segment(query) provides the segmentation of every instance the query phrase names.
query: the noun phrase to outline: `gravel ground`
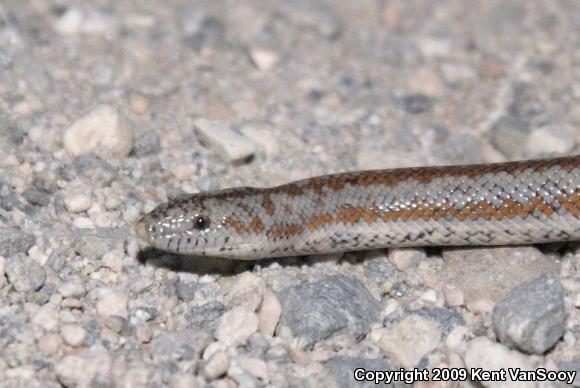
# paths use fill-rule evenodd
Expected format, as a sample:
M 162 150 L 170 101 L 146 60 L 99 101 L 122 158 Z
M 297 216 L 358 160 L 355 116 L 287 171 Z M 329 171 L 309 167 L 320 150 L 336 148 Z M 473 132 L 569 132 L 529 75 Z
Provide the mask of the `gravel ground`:
M 0 387 L 136 387 L 375 386 L 354 381 L 353 369 L 397 370 L 401 368 L 482 368 L 490 371 L 505 367 L 580 371 L 580 245 L 556 244 L 531 247 L 388 250 L 255 262 L 204 261 L 139 249 L 132 228 L 138 216 L 180 193 L 245 185 L 272 185 L 317 174 L 359 169 L 495 161 L 579 153 L 580 134 L 580 3 L 573 0 L 550 1 L 450 0 L 269 1 L 5 0 L 0 2 L 0 366 Z M 420 386 L 479 386 L 473 382 L 416 383 Z M 561 383 L 519 382 L 520 386 L 556 386 Z M 483 386 L 511 386 L 509 382 L 484 382 Z

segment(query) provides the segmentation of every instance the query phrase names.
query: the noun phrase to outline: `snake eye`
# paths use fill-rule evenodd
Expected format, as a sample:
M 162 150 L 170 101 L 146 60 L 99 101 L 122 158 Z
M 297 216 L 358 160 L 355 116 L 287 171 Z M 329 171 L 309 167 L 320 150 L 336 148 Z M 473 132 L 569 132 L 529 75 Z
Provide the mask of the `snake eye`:
M 209 226 L 210 222 L 208 218 L 204 216 L 200 215 L 196 217 L 194 221 L 194 225 L 197 230 L 203 230 L 207 228 Z

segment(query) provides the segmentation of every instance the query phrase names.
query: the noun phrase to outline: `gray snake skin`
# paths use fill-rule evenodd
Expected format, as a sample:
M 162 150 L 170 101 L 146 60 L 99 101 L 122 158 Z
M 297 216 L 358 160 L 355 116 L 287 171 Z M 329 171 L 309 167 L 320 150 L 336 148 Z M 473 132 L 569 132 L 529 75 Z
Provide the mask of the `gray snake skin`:
M 270 188 L 236 188 L 184 196 L 162 205 L 142 218 L 136 225 L 137 236 L 149 245 L 168 252 L 246 260 L 274 257 L 337 252 L 390 247 L 524 244 L 561 241 L 580 240 L 580 155 L 542 160 L 459 166 L 409 168 L 357 172 L 315 177 Z

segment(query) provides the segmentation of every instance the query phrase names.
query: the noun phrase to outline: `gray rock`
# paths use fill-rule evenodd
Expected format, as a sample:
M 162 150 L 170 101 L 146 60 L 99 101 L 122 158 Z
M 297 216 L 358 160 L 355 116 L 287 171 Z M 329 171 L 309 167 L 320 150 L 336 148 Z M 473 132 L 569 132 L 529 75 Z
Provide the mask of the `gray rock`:
M 178 281 L 176 284 L 176 292 L 179 299 L 186 302 L 189 302 L 193 300 L 195 296 L 197 285 L 197 283 Z
M 205 330 L 209 332 L 213 332 L 219 322 L 219 320 L 226 310 L 224 305 L 216 301 L 212 301 L 200 306 L 193 306 L 185 315 L 190 327 L 198 329 Z
M 578 361 L 558 361 L 557 364 L 561 371 L 566 371 L 575 372 L 575 375 L 574 380 L 571 385 L 575 387 L 580 387 L 580 362 Z
M 174 332 L 166 332 L 157 336 L 153 339 L 149 348 L 152 356 L 156 363 L 175 361 L 194 360 L 198 358 L 200 354 L 211 341 L 212 339 L 211 335 L 206 332 L 197 330 L 186 330 Z
M 92 155 L 78 155 L 73 161 L 73 168 L 78 175 L 88 178 L 93 184 L 105 187 L 110 185 L 114 180 L 118 178 L 118 171 L 113 165 Z
M 531 83 L 519 82 L 514 85 L 513 90 L 513 97 L 508 109 L 510 114 L 527 122 L 535 122 L 542 119 L 546 112 L 545 103 L 540 97 L 541 93 L 539 92 L 538 87 Z
M 112 315 L 112 316 L 107 317 L 106 322 L 107 327 L 117 333 L 125 336 L 130 334 L 130 328 L 128 320 L 124 317 Z
M 46 271 L 41 265 L 26 255 L 20 253 L 12 256 L 6 260 L 5 271 L 9 282 L 16 291 L 26 292 L 39 290 L 44 284 L 46 280 Z
M 550 273 L 544 273 L 539 276 L 514 288 L 499 302 L 494 306 L 492 318 L 495 332 L 501 342 L 508 346 L 515 347 L 529 353 L 542 354 L 556 343 L 564 335 L 566 313 L 564 303 L 562 286 L 558 277 Z
M 426 112 L 430 110 L 432 106 L 432 101 L 428 96 L 421 94 L 414 94 L 403 97 L 401 100 L 404 109 L 407 113 L 414 114 L 418 114 Z
M 6 181 L 0 178 L 0 208 L 4 209 L 8 211 L 21 207 L 21 204 L 16 193 L 14 191 Z
M 425 318 L 433 320 L 439 323 L 443 336 L 445 336 L 454 328 L 459 325 L 464 325 L 465 323 L 464 319 L 458 311 L 452 309 L 435 307 L 426 307 L 419 310 L 413 312 L 414 314 L 419 315 Z
M 37 206 L 44 207 L 48 205 L 50 200 L 50 196 L 48 192 L 39 189 L 35 187 L 31 187 L 24 192 L 23 195 L 28 202 L 32 205 Z
M 360 388 L 373 387 L 377 386 L 374 382 L 364 381 L 358 381 L 354 379 L 354 371 L 358 368 L 362 368 L 368 371 L 391 371 L 396 369 L 383 359 L 370 359 L 351 357 L 339 356 L 330 359 L 326 364 L 326 366 L 332 376 L 335 380 L 338 386 L 345 388 Z M 394 387 L 405 386 L 403 383 L 391 383 L 389 384 L 383 383 L 378 386 Z
M 461 135 L 450 137 L 440 144 L 434 144 L 433 154 L 443 163 L 467 164 L 480 162 L 484 159 L 482 150 L 481 141 L 478 137 L 468 133 L 462 133 Z
M 21 145 L 26 134 L 25 133 L 21 126 L 16 123 L 8 118 L 6 112 L 0 110 L 0 144 Z
M 16 253 L 22 253 L 27 252 L 30 247 L 36 243 L 36 237 L 32 233 L 24 232 L 18 227 L 13 227 L 0 230 L 0 256 L 8 257 Z
M 160 152 L 161 148 L 160 136 L 156 132 L 152 131 L 149 131 L 136 137 L 132 152 L 139 157 L 158 154 Z
M 124 240 L 126 236 L 126 232 L 118 228 L 99 228 L 92 230 L 80 230 L 77 238 L 74 243 L 75 251 L 81 255 L 93 260 L 98 260 L 106 253 L 118 249 L 122 249 Z
M 193 33 L 185 37 L 184 42 L 186 46 L 197 52 L 203 48 L 208 47 L 220 49 L 224 47 L 226 43 L 226 30 L 224 22 L 216 16 L 206 16 L 199 24 Z
M 282 308 L 281 323 L 291 329 L 293 334 L 304 338 L 311 343 L 327 338 L 334 333 L 347 330 L 351 330 L 358 335 L 364 334 L 369 324 L 379 318 L 380 304 L 358 279 L 341 275 L 335 275 L 312 282 L 305 282 L 298 285 L 284 289 L 278 295 Z
M 397 269 L 395 267 L 388 259 L 386 255 L 365 261 L 364 266 L 364 270 L 365 276 L 371 279 L 377 283 L 379 283 L 390 277 L 395 275 L 397 273 Z
M 526 122 L 520 118 L 513 116 L 502 116 L 492 127 L 491 141 L 495 148 L 505 155 L 514 158 L 522 156 L 525 149 L 522 145 L 526 144 L 529 134 L 529 128 Z

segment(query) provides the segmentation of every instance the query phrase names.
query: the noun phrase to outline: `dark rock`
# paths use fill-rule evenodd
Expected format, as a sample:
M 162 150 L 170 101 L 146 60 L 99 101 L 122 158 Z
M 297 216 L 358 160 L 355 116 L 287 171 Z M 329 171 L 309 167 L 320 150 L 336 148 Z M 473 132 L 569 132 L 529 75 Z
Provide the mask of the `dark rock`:
M 39 290 L 44 284 L 46 280 L 46 271 L 40 264 L 26 255 L 21 253 L 13 255 L 6 260 L 5 267 L 5 271 L 9 282 L 16 291 L 26 292 Z
M 211 341 L 213 337 L 206 332 L 197 330 L 185 330 L 183 331 L 162 333 L 153 339 L 149 348 L 151 354 L 155 362 L 159 363 L 175 361 L 194 360 L 198 358 L 200 354 Z
M 465 323 L 464 319 L 458 311 L 446 308 L 432 307 L 426 307 L 419 310 L 413 312 L 414 314 L 422 316 L 422 317 L 436 321 L 440 325 L 443 336 L 446 336 L 451 330 L 457 326 L 466 324 Z
M 418 114 L 426 112 L 430 110 L 432 106 L 432 101 L 428 96 L 421 94 L 414 94 L 403 97 L 401 101 L 404 109 L 407 113 L 414 114 Z
M 209 332 L 213 332 L 219 322 L 219 320 L 226 310 L 224 305 L 216 301 L 212 301 L 203 305 L 193 307 L 184 315 L 189 323 L 190 327 L 208 331 Z
M 24 232 L 18 227 L 13 227 L 0 230 L 0 256 L 8 257 L 16 253 L 26 253 L 30 247 L 36 243 L 36 237 L 32 233 Z
M 136 157 L 140 157 L 157 154 L 160 152 L 161 148 L 160 136 L 154 131 L 149 131 L 145 133 L 138 136 L 135 140 L 134 145 L 132 151 Z
M 564 334 L 566 316 L 562 286 L 558 277 L 551 273 L 543 273 L 537 277 L 514 288 L 501 300 L 494 306 L 492 318 L 495 332 L 501 342 L 511 347 L 516 347 L 528 353 L 542 354 L 554 345 Z
M 378 319 L 381 305 L 358 279 L 341 275 L 335 275 L 312 282 L 305 282 L 298 285 L 284 289 L 278 294 L 282 307 L 281 323 L 289 327 L 294 335 L 303 337 L 310 343 L 325 339 L 335 333 L 348 330 L 353 331 L 357 336 L 365 333 L 370 323 Z

